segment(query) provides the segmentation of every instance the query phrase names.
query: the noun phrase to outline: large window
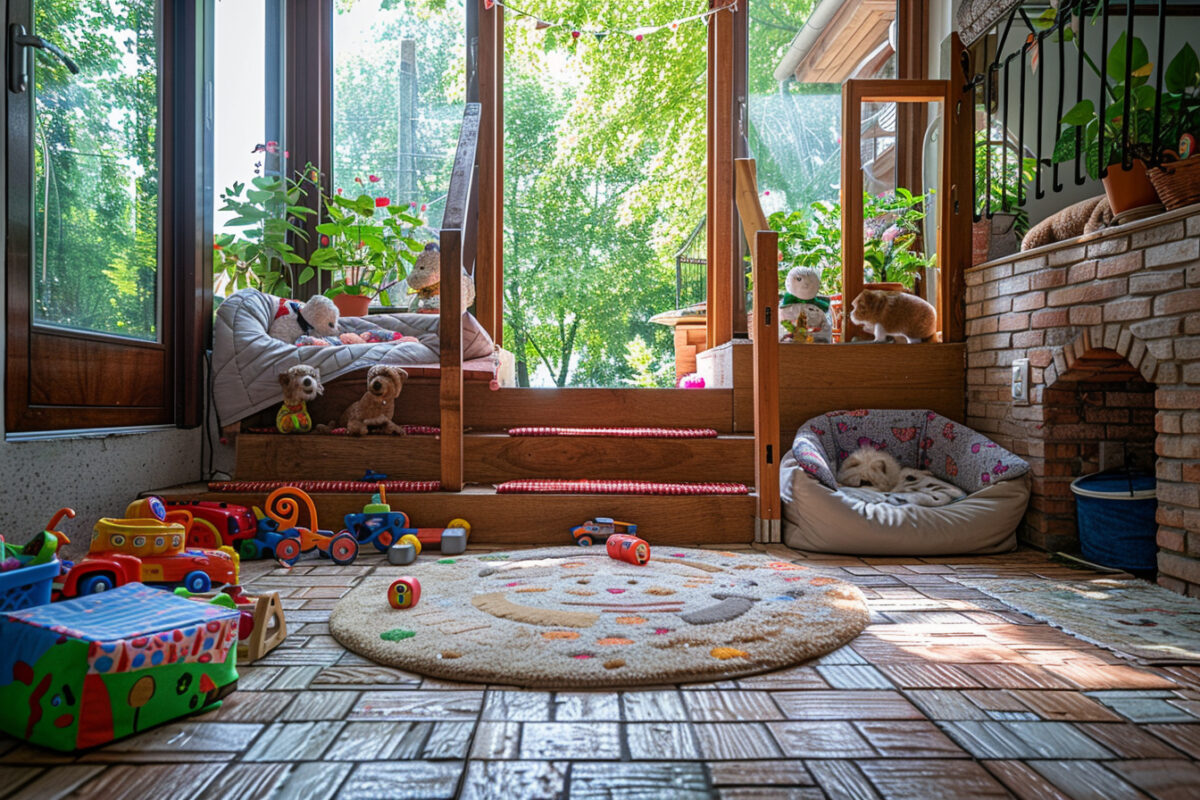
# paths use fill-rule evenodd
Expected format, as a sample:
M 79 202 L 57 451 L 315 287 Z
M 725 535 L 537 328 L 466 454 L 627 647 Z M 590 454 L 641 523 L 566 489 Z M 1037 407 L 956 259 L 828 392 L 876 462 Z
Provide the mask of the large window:
M 8 245 L 7 249 L 6 428 L 9 432 L 186 421 L 176 405 L 183 395 L 174 378 L 192 374 L 190 369 L 176 370 L 175 321 L 184 304 L 194 309 L 194 300 L 175 303 L 176 272 L 189 257 L 172 234 L 195 183 L 196 130 L 197 121 L 188 79 L 196 74 L 196 28 L 204 16 L 167 10 L 156 0 L 25 0 L 8 4 L 8 29 L 25 35 L 9 75 L 6 144 Z M 187 27 L 186 49 L 163 46 Z M 175 164 L 177 175 L 168 180 L 166 165 Z M 171 69 L 164 69 L 164 58 L 171 49 Z

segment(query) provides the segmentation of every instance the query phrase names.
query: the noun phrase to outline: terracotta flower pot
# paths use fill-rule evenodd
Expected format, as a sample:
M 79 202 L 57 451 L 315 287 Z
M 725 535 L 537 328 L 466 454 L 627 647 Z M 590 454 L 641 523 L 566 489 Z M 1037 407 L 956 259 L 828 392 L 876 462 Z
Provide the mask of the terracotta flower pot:
M 333 297 L 333 301 L 341 316 L 350 317 L 361 317 L 367 315 L 371 299 L 369 295 L 356 295 L 343 293 Z
M 1139 159 L 1133 159 L 1131 170 L 1125 170 L 1120 163 L 1108 166 L 1107 174 L 1102 181 L 1114 218 L 1130 210 L 1159 204 L 1158 195 L 1148 177 L 1145 163 Z
M 869 282 L 863 284 L 863 290 L 870 290 L 893 291 L 904 292 L 908 291 L 903 283 L 895 282 Z

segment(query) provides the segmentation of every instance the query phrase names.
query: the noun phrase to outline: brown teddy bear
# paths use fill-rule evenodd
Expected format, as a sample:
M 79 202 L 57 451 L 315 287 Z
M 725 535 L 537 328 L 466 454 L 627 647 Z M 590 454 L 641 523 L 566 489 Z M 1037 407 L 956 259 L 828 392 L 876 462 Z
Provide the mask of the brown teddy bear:
M 349 406 L 343 413 L 338 423 L 338 427 L 344 427 L 350 435 L 358 436 L 367 434 L 370 428 L 382 427 L 384 432 L 395 435 L 405 435 L 406 431 L 392 420 L 395 401 L 408 377 L 407 372 L 399 367 L 380 365 L 375 365 L 369 371 L 367 377 L 367 392 L 357 401 Z M 328 426 L 322 426 L 319 430 L 327 430 Z
M 1050 216 L 1028 231 L 1021 244 L 1021 249 L 1026 250 L 1079 236 L 1106 227 L 1112 223 L 1113 216 L 1106 195 L 1101 195 L 1069 206 Z

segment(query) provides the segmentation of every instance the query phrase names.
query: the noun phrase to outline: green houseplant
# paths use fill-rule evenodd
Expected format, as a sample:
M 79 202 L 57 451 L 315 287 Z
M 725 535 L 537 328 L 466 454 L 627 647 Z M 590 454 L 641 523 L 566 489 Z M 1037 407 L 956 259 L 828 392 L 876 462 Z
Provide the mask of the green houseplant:
M 995 131 L 990 138 L 984 130 L 976 131 L 974 156 L 975 160 L 975 212 L 982 217 L 973 224 L 973 265 L 1017 252 L 1022 239 L 1029 228 L 1028 212 L 1019 203 L 1022 186 L 1033 181 L 1037 159 L 1028 156 L 1022 157 L 1016 145 L 1003 136 L 1003 131 Z M 990 220 L 985 214 L 990 210 L 992 214 Z

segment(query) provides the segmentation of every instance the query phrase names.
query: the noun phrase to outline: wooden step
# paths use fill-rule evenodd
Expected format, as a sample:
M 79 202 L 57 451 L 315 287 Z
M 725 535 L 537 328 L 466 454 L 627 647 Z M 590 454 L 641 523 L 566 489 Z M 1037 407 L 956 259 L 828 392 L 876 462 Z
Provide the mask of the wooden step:
M 571 544 L 570 528 L 596 516 L 606 516 L 639 524 L 638 534 L 654 544 L 683 546 L 750 543 L 754 536 L 755 497 L 751 495 L 715 496 L 572 495 L 558 494 L 497 494 L 489 487 L 468 486 L 463 492 L 388 494 L 391 508 L 407 513 L 416 526 L 440 526 L 459 516 L 472 524 L 471 541 L 481 544 L 553 546 Z M 313 493 L 322 528 L 340 529 L 343 516 L 361 510 L 369 496 L 356 493 Z M 167 499 L 195 499 L 261 506 L 267 493 L 210 493 L 205 484 L 188 484 L 151 492 Z
M 681 482 L 731 481 L 752 484 L 754 479 L 753 437 L 729 435 L 704 439 L 668 439 L 542 436 L 536 437 L 513 437 L 503 433 L 469 433 L 464 436 L 464 473 L 466 482 L 484 484 L 520 478 L 618 479 Z M 270 434 L 243 434 L 238 437 L 235 476 L 237 480 L 359 480 L 367 469 L 386 474 L 393 480 L 437 480 L 439 476 L 439 438 L 429 435 L 356 437 L 327 435 L 285 436 Z

